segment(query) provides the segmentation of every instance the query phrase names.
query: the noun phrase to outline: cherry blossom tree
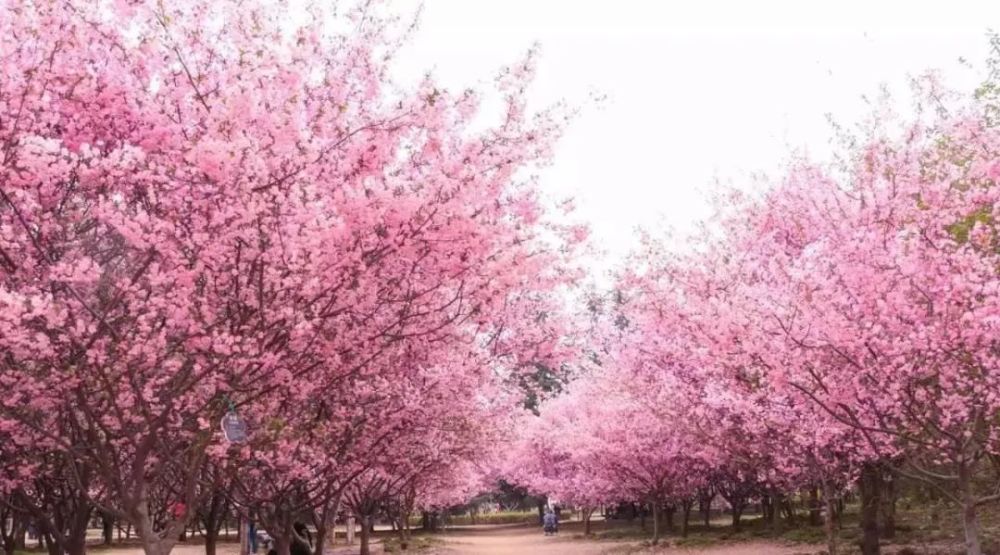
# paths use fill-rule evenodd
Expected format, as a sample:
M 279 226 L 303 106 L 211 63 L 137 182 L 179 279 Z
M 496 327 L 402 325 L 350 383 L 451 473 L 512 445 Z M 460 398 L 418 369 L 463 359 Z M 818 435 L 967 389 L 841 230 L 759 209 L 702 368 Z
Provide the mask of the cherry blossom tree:
M 844 184 L 808 165 L 796 166 L 781 186 L 740 212 L 744 227 L 732 248 L 743 253 L 743 281 L 753 275 L 763 286 L 743 294 L 753 295 L 752 324 L 774 339 L 757 344 L 755 357 L 784 387 L 796 390 L 839 423 L 861 433 L 873 457 L 906 461 L 900 471 L 940 489 L 962 507 L 968 553 L 980 553 L 975 508 L 996 499 L 995 485 L 985 489 L 973 479 L 997 451 L 995 380 L 991 367 L 996 366 L 997 254 L 994 223 L 997 188 L 993 185 L 996 132 L 974 113 L 963 113 L 928 126 L 921 121 L 898 139 L 877 134 L 865 148 Z
M 400 41 L 397 24 L 380 5 L 366 4 L 336 17 L 313 5 L 298 24 L 285 3 L 189 2 L 168 4 L 2 3 L 0 50 L 6 79 L 0 94 L 0 381 L 7 394 L 0 403 L 1 431 L 32 436 L 35 447 L 89 467 L 99 487 L 76 484 L 102 510 L 134 524 L 147 554 L 164 555 L 213 489 L 203 485 L 206 465 L 275 473 L 297 501 L 280 518 L 326 503 L 379 452 L 380 438 L 403 425 L 389 418 L 354 425 L 364 414 L 366 397 L 402 375 L 407 383 L 429 378 L 444 352 L 484 362 L 476 386 L 554 360 L 568 347 L 556 312 L 563 286 L 579 277 L 568 262 L 583 231 L 550 220 L 529 168 L 547 162 L 564 122 L 562 110 L 528 113 L 523 95 L 532 73 L 531 56 L 502 72 L 496 86 L 507 102 L 498 124 L 475 132 L 468 127 L 477 110 L 477 94 L 438 89 L 430 79 L 407 91 L 388 83 L 387 65 Z M 218 432 L 218 420 L 233 409 L 253 427 L 250 443 L 230 448 Z M 383 417 L 399 400 L 392 395 L 377 403 Z M 423 402 L 448 403 L 444 395 Z
M 771 430 L 783 431 L 784 445 L 796 447 L 793 466 L 821 470 L 847 464 L 842 475 L 857 476 L 863 499 L 879 463 L 903 461 L 898 471 L 939 488 L 962 508 L 968 553 L 980 553 L 976 508 L 996 499 L 996 479 L 978 483 L 997 451 L 996 405 L 993 401 L 997 275 L 995 158 L 996 132 L 978 104 L 953 111 L 923 111 L 915 121 L 893 126 L 889 114 L 878 113 L 871 134 L 847 155 L 848 166 L 839 172 L 796 159 L 783 179 L 767 186 L 760 195 L 731 195 L 690 253 L 674 256 L 655 249 L 664 287 L 649 281 L 657 272 L 637 273 L 633 281 L 650 305 L 666 299 L 673 324 L 637 321 L 638 328 L 675 332 L 669 337 L 693 355 L 682 360 L 731 381 L 718 390 L 734 400 L 755 400 Z M 874 502 L 863 504 L 864 552 L 878 552 Z M 750 404 L 735 413 L 751 415 Z M 940 94 L 932 89 L 931 99 L 940 103 Z

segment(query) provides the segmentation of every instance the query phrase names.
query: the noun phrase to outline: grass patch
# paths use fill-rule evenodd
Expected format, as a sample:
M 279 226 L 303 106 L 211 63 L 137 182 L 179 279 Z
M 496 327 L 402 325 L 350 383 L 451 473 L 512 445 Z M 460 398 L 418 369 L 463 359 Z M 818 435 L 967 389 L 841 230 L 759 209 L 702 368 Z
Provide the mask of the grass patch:
M 717 544 L 719 542 L 714 538 L 701 535 L 696 535 L 692 536 L 690 535 L 687 537 L 678 538 L 674 543 L 677 547 L 690 547 L 694 548 L 707 547 Z
M 502 511 L 490 513 L 443 515 L 439 517 L 439 522 L 444 525 L 481 525 L 504 524 L 533 524 L 538 522 L 539 516 L 537 510 L 528 510 L 526 511 Z M 420 515 L 410 516 L 410 526 L 418 529 L 423 523 Z
M 804 526 L 791 529 L 781 534 L 780 538 L 786 541 L 794 543 L 819 544 L 826 542 L 826 534 L 824 530 L 821 526 L 809 526 Z
M 643 529 L 638 526 L 629 526 L 627 527 L 617 527 L 606 530 L 595 531 L 590 538 L 601 540 L 619 541 L 624 540 L 646 539 L 650 537 L 651 532 Z M 579 537 L 583 538 L 586 537 L 582 535 Z
M 449 515 L 443 517 L 444 523 L 449 525 L 504 524 L 530 524 L 538 522 L 539 516 L 537 511 L 501 511 L 492 513 L 481 513 L 474 515 L 467 514 L 459 515 Z
M 405 550 L 402 547 L 399 536 L 388 537 L 383 540 L 383 551 L 386 553 L 403 553 L 413 551 L 419 551 L 426 550 L 445 544 L 442 540 L 432 536 L 426 535 L 421 535 L 417 536 L 412 536 L 409 541 Z

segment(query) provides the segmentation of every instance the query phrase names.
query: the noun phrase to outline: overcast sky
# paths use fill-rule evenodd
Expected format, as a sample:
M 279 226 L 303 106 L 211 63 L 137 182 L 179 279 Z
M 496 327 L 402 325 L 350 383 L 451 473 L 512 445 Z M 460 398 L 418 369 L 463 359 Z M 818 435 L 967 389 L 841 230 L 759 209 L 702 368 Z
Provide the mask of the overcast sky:
M 831 2 L 614 0 L 425 0 L 420 29 L 396 63 L 400 79 L 411 80 L 430 69 L 444 86 L 457 89 L 488 84 L 499 67 L 514 61 L 537 40 L 541 45 L 538 78 L 531 99 L 541 105 L 561 98 L 586 107 L 559 148 L 555 166 L 542 175 L 545 187 L 559 197 L 570 193 L 578 199 L 579 216 L 590 223 L 595 241 L 616 259 L 634 244 L 634 227 L 666 225 L 683 232 L 709 211 L 705 192 L 716 178 L 741 185 L 751 172 L 775 173 L 793 149 L 821 157 L 829 154 L 832 135 L 825 114 L 849 125 L 866 113 L 862 95 L 875 96 L 883 83 L 900 92 L 905 103 L 908 77 L 930 69 L 941 69 L 949 85 L 969 91 L 977 83 L 988 48 L 986 29 L 1000 25 L 1000 2 L 844 1 Z M 593 92 L 609 96 L 601 109 L 586 108 Z M 973 70 L 958 62 L 961 56 L 973 63 Z

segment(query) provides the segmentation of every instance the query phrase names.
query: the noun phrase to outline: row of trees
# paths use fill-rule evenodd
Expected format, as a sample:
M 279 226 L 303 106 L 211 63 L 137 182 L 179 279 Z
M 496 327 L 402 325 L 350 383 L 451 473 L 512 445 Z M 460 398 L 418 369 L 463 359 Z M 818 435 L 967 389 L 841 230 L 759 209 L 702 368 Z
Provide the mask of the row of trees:
M 290 554 L 297 520 L 312 519 L 322 540 L 334 516 L 346 508 L 366 524 L 378 511 L 404 523 L 415 509 L 444 505 L 470 492 L 491 452 L 503 446 L 524 393 L 544 417 L 513 422 L 521 433 L 511 478 L 584 507 L 626 498 L 672 514 L 723 495 L 738 515 L 754 499 L 773 516 L 796 491 L 820 492 L 827 507 L 830 552 L 837 551 L 831 517 L 844 490 L 855 487 L 862 498 L 865 553 L 878 552 L 880 494 L 886 473 L 923 481 L 960 506 L 969 554 L 980 555 L 977 508 L 1000 499 L 1000 306 L 999 165 L 994 86 L 952 112 L 939 88 L 932 85 L 910 124 L 879 111 L 868 136 L 848 146 L 841 166 L 829 168 L 799 160 L 758 195 L 729 195 L 699 235 L 680 252 L 651 237 L 619 275 L 615 294 L 591 300 L 595 368 L 555 400 L 542 399 L 578 348 L 569 338 L 580 319 L 564 318 L 560 306 L 581 276 L 573 257 L 587 232 L 552 214 L 529 172 L 547 161 L 566 120 L 561 108 L 529 113 L 524 96 L 532 74 L 532 56 L 501 72 L 496 84 L 504 108 L 497 122 L 483 119 L 475 92 L 449 93 L 428 78 L 412 91 L 387 79 L 389 64 L 406 30 L 375 1 L 342 12 L 282 2 L 0 2 L 0 355 L 0 511 L 37 524 L 53 553 L 85 551 L 85 528 L 94 512 L 133 526 L 148 555 L 165 555 L 196 516 L 217 529 L 225 510 L 252 517 L 275 537 L 280 555 Z M 218 429 L 224 416 L 247 425 L 247 437 L 232 443 Z
M 505 107 L 495 122 L 480 116 L 474 90 L 451 94 L 427 79 L 411 90 L 389 81 L 388 67 L 407 31 L 376 1 L 341 12 L 281 2 L 0 2 L 0 375 L 0 508 L 18 522 L 38 525 L 53 555 L 84 553 L 86 525 L 95 513 L 132 526 L 148 555 L 166 555 L 195 517 L 214 535 L 228 510 L 253 519 L 275 538 L 279 555 L 289 555 L 297 521 L 311 519 L 322 541 L 334 516 L 346 508 L 366 524 L 380 510 L 404 522 L 417 507 L 432 508 L 464 496 L 493 449 L 539 365 L 557 369 L 571 347 L 557 318 L 564 288 L 579 277 L 571 259 L 586 230 L 554 221 L 529 171 L 546 162 L 566 120 L 562 109 L 528 112 L 524 94 L 532 75 L 532 55 L 501 73 L 496 82 Z M 230 443 L 219 430 L 223 416 L 247 425 L 247 438 Z
M 801 490 L 820 490 L 831 515 L 842 492 L 852 488 L 861 495 L 864 553 L 879 552 L 879 500 L 884 474 L 916 480 L 952 501 L 961 513 L 967 553 L 981 554 L 978 508 L 1000 500 L 1000 275 L 1000 132 L 994 121 L 993 86 L 985 85 L 974 100 L 957 102 L 930 79 L 920 82 L 916 115 L 899 117 L 880 107 L 862 139 L 849 139 L 837 163 L 822 166 L 797 157 L 780 179 L 769 181 L 757 193 L 732 193 L 720 198 L 718 213 L 682 249 L 671 248 L 668 241 L 649 238 L 620 275 L 614 295 L 596 296 L 591 306 L 600 350 L 592 377 L 571 387 L 567 396 L 547 403 L 521 443 L 524 452 L 546 457 L 541 467 L 518 477 L 535 488 L 590 507 L 619 498 L 647 503 L 655 509 L 677 507 L 685 513 L 709 490 L 724 495 L 737 517 L 750 497 L 768 506 Z M 831 524 L 829 552 L 837 548 Z

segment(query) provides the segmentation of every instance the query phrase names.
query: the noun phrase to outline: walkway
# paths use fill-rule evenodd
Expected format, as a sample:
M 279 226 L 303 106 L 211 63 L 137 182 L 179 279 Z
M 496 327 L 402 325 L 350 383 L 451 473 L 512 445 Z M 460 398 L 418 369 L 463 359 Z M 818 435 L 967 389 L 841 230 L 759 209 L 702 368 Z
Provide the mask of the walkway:
M 558 536 L 545 537 L 539 528 L 520 525 L 494 526 L 455 526 L 442 533 L 432 536 L 442 542 L 430 549 L 407 551 L 415 555 L 628 555 L 644 553 L 654 553 L 658 555 L 792 555 L 816 552 L 808 546 L 786 546 L 772 543 L 752 542 L 701 549 L 662 548 L 658 550 L 642 549 L 638 541 L 584 540 L 574 522 Z M 142 550 L 137 546 L 119 546 L 93 551 L 102 555 L 142 555 Z M 204 547 L 197 542 L 177 544 L 171 555 L 204 555 Z M 356 555 L 359 547 L 340 544 L 332 550 L 327 551 L 327 555 Z M 237 555 L 238 544 L 228 542 L 219 544 L 217 555 Z M 384 554 L 381 543 L 377 541 L 372 546 L 373 554 Z
M 653 553 L 668 555 L 790 555 L 815 551 L 807 548 L 760 542 L 752 542 L 708 548 L 691 549 L 677 548 L 662 548 L 655 551 L 648 549 L 642 550 L 637 542 L 596 541 L 583 539 L 576 530 L 553 537 L 545 537 L 539 528 L 519 526 L 491 526 L 471 527 L 451 528 L 451 530 L 436 537 L 444 540 L 445 546 L 431 551 L 436 555 L 594 555 Z

